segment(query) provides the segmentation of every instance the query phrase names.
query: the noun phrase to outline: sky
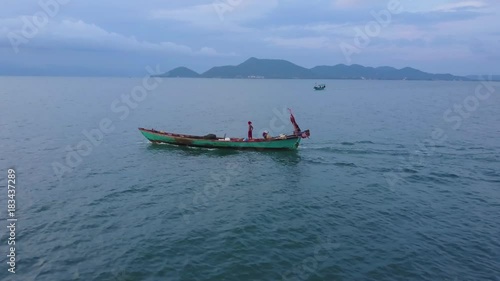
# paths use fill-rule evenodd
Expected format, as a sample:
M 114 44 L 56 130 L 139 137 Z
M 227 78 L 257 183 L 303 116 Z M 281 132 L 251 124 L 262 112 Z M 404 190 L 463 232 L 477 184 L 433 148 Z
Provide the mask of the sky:
M 85 1 L 67 0 L 0 0 L 0 74 L 122 76 L 145 76 L 147 66 L 154 66 L 165 72 L 177 66 L 185 66 L 199 72 L 204 72 L 213 66 L 236 65 L 251 57 L 274 59 L 284 59 L 308 68 L 318 65 L 357 64 L 372 66 L 412 67 L 432 73 L 451 73 L 457 75 L 480 74 L 500 74 L 500 0 L 465 0 L 461 1 L 437 0 L 255 0 L 152 0 L 146 1 L 89 0 Z

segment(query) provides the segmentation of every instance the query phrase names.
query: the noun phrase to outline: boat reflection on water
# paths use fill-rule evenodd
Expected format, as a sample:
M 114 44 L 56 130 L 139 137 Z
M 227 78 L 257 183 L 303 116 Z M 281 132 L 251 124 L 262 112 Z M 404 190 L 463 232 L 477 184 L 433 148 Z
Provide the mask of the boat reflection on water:
M 273 197 L 279 198 L 278 202 L 289 199 L 286 191 L 281 188 L 276 188 L 266 189 L 266 185 L 273 183 L 277 186 L 279 186 L 278 182 L 286 182 L 286 189 L 293 190 L 304 187 L 302 182 L 304 173 L 307 173 L 307 165 L 304 160 L 305 155 L 302 155 L 301 149 L 295 150 L 248 150 L 218 149 L 196 148 L 166 144 L 150 144 L 145 148 L 148 153 L 154 154 L 151 158 L 157 163 L 168 163 L 175 165 L 190 166 L 195 177 L 197 169 L 222 176 L 222 178 L 230 180 L 231 186 L 237 187 L 250 185 L 261 184 L 260 179 L 263 182 L 261 187 L 256 189 L 254 185 L 253 192 L 271 192 Z M 254 180 L 259 179 L 257 183 Z M 244 191 L 245 187 L 240 190 Z M 248 194 L 244 196 L 252 196 Z
M 270 159 L 282 165 L 295 165 L 299 163 L 301 159 L 300 154 L 300 149 L 296 150 L 269 150 L 265 149 L 259 150 L 258 149 L 249 151 L 247 150 L 223 149 L 215 148 L 200 148 L 184 146 L 180 146 L 167 144 L 149 144 L 146 149 L 156 154 L 157 153 L 173 153 L 177 156 L 194 157 L 201 156 L 218 158 L 222 157 L 239 156 L 240 160 L 253 162 L 266 161 Z M 265 160 L 261 158 L 265 156 Z
M 175 155 L 188 156 L 196 156 L 219 157 L 223 157 L 227 156 L 236 155 L 242 151 L 230 149 L 204 148 L 201 148 L 185 146 L 181 146 L 168 144 L 151 144 L 146 148 L 150 151 L 157 152 L 169 152 L 177 154 Z

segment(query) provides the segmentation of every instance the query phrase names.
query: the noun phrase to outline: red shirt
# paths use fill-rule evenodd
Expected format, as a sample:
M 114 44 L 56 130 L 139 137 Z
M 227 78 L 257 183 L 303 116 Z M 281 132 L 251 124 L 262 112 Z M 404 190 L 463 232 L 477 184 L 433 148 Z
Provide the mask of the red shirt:
M 248 139 L 252 139 L 252 135 L 253 127 L 250 123 L 248 129 Z

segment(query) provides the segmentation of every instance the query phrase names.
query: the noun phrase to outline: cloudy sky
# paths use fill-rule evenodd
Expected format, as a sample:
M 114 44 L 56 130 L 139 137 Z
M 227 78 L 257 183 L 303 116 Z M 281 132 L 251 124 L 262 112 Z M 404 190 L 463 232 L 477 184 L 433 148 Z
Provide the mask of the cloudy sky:
M 306 67 L 319 65 L 352 64 L 375 66 L 413 67 L 429 72 L 458 74 L 500 74 L 500 0 L 459 1 L 439 0 L 258 0 L 151 0 L 147 1 L 55 0 L 26 1 L 22 0 L 0 0 L 0 74 L 137 75 L 143 76 L 147 65 L 158 65 L 166 71 L 181 64 L 201 73 L 216 65 L 238 64 L 250 57 L 285 59 Z

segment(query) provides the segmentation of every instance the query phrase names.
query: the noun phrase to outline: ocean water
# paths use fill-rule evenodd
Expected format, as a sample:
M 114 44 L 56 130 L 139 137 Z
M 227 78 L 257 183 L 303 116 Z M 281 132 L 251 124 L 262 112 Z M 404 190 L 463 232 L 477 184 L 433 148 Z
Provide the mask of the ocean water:
M 360 81 L 169 79 L 144 81 L 139 78 L 0 77 L 0 172 L 4 178 L 0 195 L 0 280 L 374 280 L 500 280 L 500 83 L 470 82 Z M 253 122 L 256 136 L 266 129 L 274 135 L 292 131 L 286 108 L 292 108 L 300 128 L 311 130 L 311 138 L 303 140 L 297 151 L 236 151 L 183 148 L 166 145 L 151 145 L 136 129 L 142 127 L 189 134 L 245 137 L 248 120 Z M 7 168 L 16 171 L 16 274 L 8 273 Z M 312 91 L 315 82 L 328 84 L 326 91 Z

